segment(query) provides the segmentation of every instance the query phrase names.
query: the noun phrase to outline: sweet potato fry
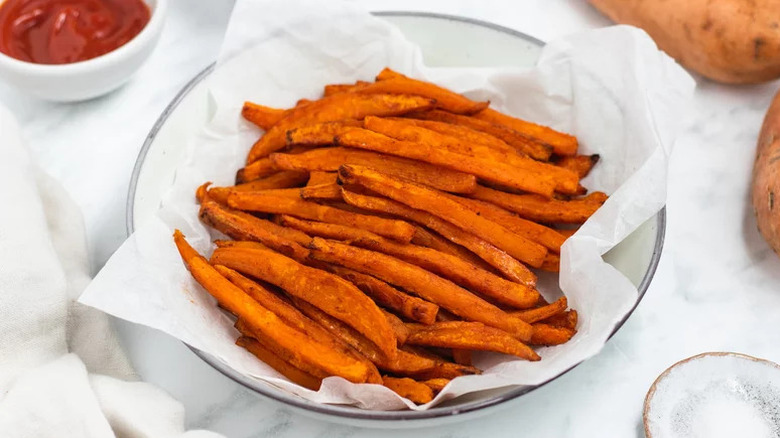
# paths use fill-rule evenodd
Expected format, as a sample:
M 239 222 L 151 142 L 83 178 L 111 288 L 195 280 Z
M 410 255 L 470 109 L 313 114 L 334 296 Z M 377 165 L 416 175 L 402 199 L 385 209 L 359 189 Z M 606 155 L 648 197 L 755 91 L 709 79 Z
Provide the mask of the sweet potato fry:
M 472 175 L 457 171 L 437 167 L 424 162 L 358 149 L 338 147 L 334 148 L 316 149 L 298 155 L 281 154 L 274 153 L 269 157 L 275 167 L 280 169 L 304 171 L 337 171 L 342 164 L 354 164 L 375 168 L 400 177 L 445 191 L 456 193 L 470 193 L 476 186 L 476 178 Z
M 236 184 L 246 183 L 264 177 L 271 175 L 277 171 L 273 164 L 268 158 L 256 160 L 237 171 L 235 180 Z
M 502 140 L 493 136 L 470 128 L 465 126 L 432 120 L 421 120 L 407 117 L 405 118 L 385 118 L 392 121 L 409 124 L 413 126 L 436 132 L 440 134 L 459 139 L 461 142 L 479 144 L 500 151 L 518 153 L 517 150 Z M 521 153 L 524 157 L 527 154 Z
M 481 371 L 472 366 L 462 365 L 450 362 L 443 361 L 437 362 L 434 368 L 416 373 L 409 374 L 410 377 L 422 381 L 441 378 L 450 380 L 464 375 L 468 375 L 481 374 Z
M 314 237 L 310 245 L 311 255 L 314 259 L 337 264 L 374 276 L 401 287 L 464 318 L 484 323 L 504 330 L 521 339 L 530 339 L 530 326 L 526 323 L 510 316 L 498 308 L 463 289 L 451 282 L 435 275 L 419 267 L 387 255 Z
M 569 238 L 577 232 L 579 228 L 575 228 L 559 229 L 556 228 L 555 231 L 562 235 L 565 239 Z
M 354 93 L 367 94 L 397 94 L 416 95 L 426 97 L 435 100 L 435 107 L 457 114 L 473 114 L 483 110 L 488 107 L 489 102 L 475 102 L 459 94 L 430 83 L 402 76 L 367 84 L 349 90 Z
M 406 76 L 404 75 L 389 68 L 390 67 L 386 67 L 381 71 L 379 72 L 375 78 L 375 81 L 382 81 Z
M 358 120 L 344 120 L 340 121 L 319 123 L 301 126 L 287 131 L 286 136 L 286 145 L 293 145 L 322 146 L 333 144 L 335 136 L 345 132 L 350 129 L 358 127 L 362 127 L 362 122 Z
M 481 216 L 500 224 L 511 231 L 532 241 L 539 243 L 555 253 L 559 253 L 561 245 L 565 242 L 565 237 L 555 230 L 535 222 L 524 219 L 494 204 L 474 199 L 458 197 L 457 200 L 471 209 Z
M 564 312 L 568 306 L 566 297 L 564 296 L 550 304 L 532 309 L 510 312 L 510 314 L 519 318 L 530 324 L 532 324 L 549 318 Z
M 441 252 L 456 256 L 483 269 L 490 271 L 495 269 L 475 254 L 464 247 L 454 243 L 446 239 L 440 235 L 430 231 L 425 228 L 418 226 L 411 242 L 416 245 L 422 246 L 434 249 Z
M 529 342 L 532 345 L 548 346 L 559 345 L 568 342 L 576 332 L 575 330 L 561 327 L 558 327 L 542 323 L 533 324 L 533 334 Z
M 541 266 L 547 251 L 544 247 L 512 232 L 500 225 L 478 215 L 463 205 L 436 191 L 423 186 L 387 175 L 368 168 L 350 165 L 345 165 L 340 168 L 340 178 L 343 182 L 360 185 L 413 208 L 427 211 L 432 214 L 457 226 L 465 231 L 469 232 L 498 247 L 517 259 L 535 267 Z
M 537 161 L 519 154 L 513 150 L 500 150 L 463 137 L 456 137 L 439 133 L 421 126 L 414 126 L 420 123 L 412 119 L 366 117 L 363 124 L 366 129 L 379 133 L 398 140 L 426 144 L 445 149 L 451 152 L 465 155 L 473 158 L 486 159 L 498 163 L 510 165 L 517 171 L 536 174 L 541 179 L 550 179 L 554 181 L 556 186 L 556 191 L 566 194 L 576 194 L 579 186 L 579 178 L 576 173 L 568 169 Z
M 252 337 L 242 336 L 236 340 L 236 345 L 246 349 L 262 361 L 284 376 L 292 382 L 314 391 L 318 390 L 321 384 L 322 379 L 315 377 L 287 362 L 272 351 L 266 348 L 258 341 Z
M 173 238 L 187 268 L 196 280 L 212 295 L 216 298 L 219 304 L 245 321 L 252 331 L 267 338 L 282 347 L 287 353 L 283 358 L 316 377 L 322 378 L 332 375 L 339 376 L 356 383 L 366 382 L 371 373 L 367 366 L 362 362 L 325 346 L 286 324 L 272 312 L 261 305 L 220 274 L 186 242 L 180 231 L 176 230 Z
M 433 390 L 434 394 L 437 394 L 442 391 L 451 380 L 443 378 L 436 378 L 430 379 L 421 382 Z
M 438 306 L 422 299 L 405 294 L 379 279 L 341 266 L 329 265 L 328 270 L 358 286 L 361 290 L 373 299 L 377 304 L 393 310 L 408 319 L 425 324 L 432 324 L 436 319 L 436 315 L 439 310 Z
M 407 341 L 411 345 L 415 345 L 498 352 L 512 355 L 535 362 L 541 358 L 529 347 L 511 336 L 505 331 L 477 322 L 455 321 L 451 322 L 440 322 L 429 326 L 415 325 Z
M 279 171 L 266 177 L 258 179 L 231 187 L 235 191 L 252 191 L 272 189 L 281 189 L 297 187 L 306 183 L 309 176 L 307 172 L 291 171 Z
M 552 153 L 552 147 L 544 145 L 529 137 L 505 126 L 482 120 L 472 117 L 455 114 L 439 110 L 431 110 L 429 111 L 410 113 L 408 117 L 419 119 L 443 122 L 469 128 L 495 137 L 503 141 L 511 146 L 517 151 L 537 160 L 544 161 L 548 161 Z
M 285 225 L 300 230 L 309 235 L 344 241 L 352 245 L 387 254 L 416 265 L 473 291 L 478 292 L 502 304 L 519 308 L 527 308 L 532 306 L 538 301 L 539 292 L 529 286 L 508 281 L 455 256 L 424 247 L 408 244 L 400 244 L 364 230 L 333 224 L 307 221 L 289 217 L 284 220 Z
M 300 231 L 288 229 L 282 232 L 283 228 L 271 222 L 253 216 L 249 214 L 226 207 L 212 201 L 204 201 L 201 207 L 199 217 L 203 222 L 236 240 L 247 240 L 258 241 L 269 247 L 297 260 L 304 260 L 308 255 L 308 250 L 302 246 L 308 244 L 310 238 Z
M 338 183 L 338 172 L 313 171 L 309 173 L 309 178 L 306 186 L 316 186 L 325 184 Z
M 305 266 L 289 258 L 269 250 L 242 248 L 217 248 L 212 255 L 211 263 L 220 264 L 240 272 L 263 280 L 280 287 L 289 293 L 306 301 L 357 330 L 378 346 L 384 354 L 391 358 L 395 356 L 396 348 L 396 340 L 391 326 L 376 304 L 355 286 L 339 277 L 323 271 Z
M 414 227 L 406 222 L 359 214 L 299 199 L 281 196 L 266 195 L 261 192 L 237 192 L 231 194 L 228 199 L 228 203 L 231 207 L 243 210 L 277 214 L 287 214 L 298 217 L 330 223 L 341 223 L 370 231 L 395 240 L 408 243 L 414 234 Z
M 450 151 L 444 148 L 425 143 L 402 141 L 368 130 L 356 128 L 341 135 L 336 138 L 336 145 L 365 149 L 387 154 L 399 156 L 422 161 L 441 166 L 449 169 L 471 174 L 488 181 L 548 197 L 552 196 L 556 187 L 556 182 L 537 173 L 519 169 L 507 163 L 497 162 L 493 159 L 467 155 Z
M 553 160 L 553 163 L 557 166 L 565 168 L 577 173 L 580 179 L 585 178 L 590 172 L 601 157 L 597 154 L 591 155 L 579 155 L 558 157 Z
M 335 94 L 353 91 L 358 88 L 366 85 L 370 84 L 370 82 L 359 80 L 352 84 L 329 84 L 324 87 L 324 96 L 326 97 Z
M 390 389 L 402 397 L 407 399 L 417 404 L 424 404 L 430 402 L 434 397 L 433 390 L 428 386 L 422 383 L 416 381 L 410 378 L 398 378 L 386 376 L 383 376 L 383 385 Z
M 410 333 L 409 329 L 401 319 L 395 315 L 382 309 L 381 309 L 387 318 L 393 329 L 397 338 L 399 346 L 404 344 Z
M 566 328 L 571 330 L 575 330 L 577 325 L 578 319 L 578 314 L 576 310 L 571 309 L 553 316 L 546 319 L 540 322 L 556 327 Z
M 315 185 L 304 187 L 300 189 L 300 197 L 306 200 L 315 201 L 342 201 L 341 192 L 341 186 L 335 182 L 327 184 Z
M 383 198 L 361 195 L 350 191 L 342 190 L 342 197 L 349 204 L 367 210 L 400 217 L 423 225 L 435 231 L 452 242 L 469 249 L 508 279 L 528 285 L 536 283 L 536 276 L 529 269 L 505 252 L 476 236 L 464 231 L 444 220 L 425 211 L 414 209 L 395 201 Z
M 553 148 L 554 154 L 566 156 L 576 154 L 578 146 L 578 142 L 576 137 L 556 131 L 548 127 L 536 124 L 504 114 L 492 109 L 488 108 L 472 116 L 478 119 L 506 126 L 516 131 L 529 136 L 538 141 Z
M 545 257 L 545 259 L 539 269 L 550 272 L 560 272 L 560 255 L 552 253 L 548 253 Z
M 466 365 L 471 366 L 472 364 L 472 351 L 464 349 L 453 349 L 452 352 L 454 362 L 462 365 Z
M 468 196 L 494 204 L 516 213 L 522 217 L 534 221 L 546 223 L 557 223 L 578 224 L 583 223 L 607 200 L 607 195 L 602 192 L 594 192 L 582 198 L 567 201 L 563 200 L 545 198 L 531 194 L 515 194 L 503 192 L 480 185 L 475 192 Z
M 268 107 L 248 101 L 244 103 L 241 114 L 248 121 L 266 131 L 268 130 L 288 114 L 287 110 Z
M 352 119 L 360 120 L 369 115 L 382 116 L 394 116 L 431 108 L 435 102 L 431 99 L 418 96 L 402 95 L 374 94 L 369 95 L 350 93 L 340 93 L 310 103 L 301 107 L 297 107 L 288 115 L 263 135 L 252 147 L 248 155 L 247 164 L 250 164 L 286 146 L 286 133 L 290 130 L 306 124 Z

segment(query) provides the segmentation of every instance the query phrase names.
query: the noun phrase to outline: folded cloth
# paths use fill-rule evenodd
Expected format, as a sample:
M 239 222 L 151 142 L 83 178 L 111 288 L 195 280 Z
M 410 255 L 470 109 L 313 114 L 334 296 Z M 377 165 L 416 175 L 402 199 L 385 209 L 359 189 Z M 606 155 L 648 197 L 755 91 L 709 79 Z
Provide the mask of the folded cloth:
M 4 437 L 189 437 L 219 437 L 214 433 L 202 431 L 184 432 L 184 412 L 181 404 L 152 385 L 133 381 L 136 377 L 115 336 L 105 314 L 77 303 L 76 298 L 90 281 L 83 222 L 79 210 L 58 183 L 40 171 L 30 159 L 13 116 L 0 105 L 0 434 Z

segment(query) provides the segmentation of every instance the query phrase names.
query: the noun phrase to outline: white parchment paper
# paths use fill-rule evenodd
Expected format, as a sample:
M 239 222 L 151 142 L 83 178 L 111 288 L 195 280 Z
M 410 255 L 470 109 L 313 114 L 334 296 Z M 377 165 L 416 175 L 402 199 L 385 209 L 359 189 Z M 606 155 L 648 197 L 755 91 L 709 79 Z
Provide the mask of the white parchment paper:
M 640 30 L 624 25 L 575 34 L 547 45 L 535 69 L 439 69 L 424 67 L 420 52 L 391 25 L 348 3 L 307 1 L 265 2 L 238 0 L 215 72 L 208 79 L 210 98 L 217 111 L 205 127 L 193 126 L 193 138 L 181 139 L 189 157 L 178 167 L 174 184 L 167 188 L 157 218 L 136 232 L 118 250 L 80 298 L 81 302 L 128 320 L 158 329 L 218 358 L 238 372 L 304 398 L 323 403 L 347 404 L 374 410 L 424 409 L 467 392 L 511 385 L 531 385 L 543 382 L 600 351 L 614 326 L 636 302 L 638 292 L 631 282 L 600 257 L 665 205 L 667 161 L 678 125 L 694 87 L 694 81 Z M 539 349 L 543 361 L 531 363 L 496 354 L 484 354 L 476 357 L 485 374 L 457 378 L 427 406 L 416 406 L 379 385 L 356 385 L 335 377 L 326 379 L 318 393 L 296 386 L 234 344 L 237 334 L 230 319 L 216 307 L 213 299 L 194 282 L 182 264 L 171 238 L 174 227 L 182 230 L 196 249 L 208 255 L 212 250 L 210 231 L 198 221 L 194 189 L 205 181 L 229 186 L 260 131 L 240 118 L 240 108 L 245 99 L 277 107 L 292 107 L 299 98 L 319 98 L 324 84 L 371 80 L 385 65 L 414 77 L 430 80 L 479 100 L 489 99 L 495 108 L 578 136 L 582 153 L 600 153 L 601 160 L 584 185 L 611 194 L 609 201 L 563 246 L 559 284 L 580 316 L 578 334 L 566 345 Z M 554 288 L 541 291 L 549 297 L 559 292 Z

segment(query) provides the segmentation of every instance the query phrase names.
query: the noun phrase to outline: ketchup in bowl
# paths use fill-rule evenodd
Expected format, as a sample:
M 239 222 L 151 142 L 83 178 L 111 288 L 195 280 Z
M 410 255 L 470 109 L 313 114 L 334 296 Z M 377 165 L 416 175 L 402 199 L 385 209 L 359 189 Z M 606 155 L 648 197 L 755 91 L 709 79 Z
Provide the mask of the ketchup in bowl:
M 0 52 L 19 60 L 41 64 L 65 64 L 87 60 L 107 53 L 125 44 L 137 35 L 150 20 L 150 10 L 142 0 L 4 0 L 0 6 Z

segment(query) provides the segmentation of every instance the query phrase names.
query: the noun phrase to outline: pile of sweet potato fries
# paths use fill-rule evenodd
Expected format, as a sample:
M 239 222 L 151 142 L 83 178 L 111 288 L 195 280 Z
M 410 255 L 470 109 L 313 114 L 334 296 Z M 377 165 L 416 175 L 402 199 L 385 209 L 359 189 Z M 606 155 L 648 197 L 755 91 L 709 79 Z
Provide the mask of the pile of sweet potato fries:
M 338 376 L 356 383 L 378 383 L 417 403 L 427 403 L 454 377 L 481 373 L 472 363 L 472 351 L 493 351 L 532 361 L 541 359 L 531 347 L 566 343 L 576 332 L 577 312 L 569 309 L 565 296 L 549 304 L 537 291 L 535 269 L 558 271 L 560 245 L 607 200 L 604 192 L 589 193 L 580 184 L 599 157 L 577 154 L 577 138 L 491 110 L 488 102 L 476 102 L 446 89 L 384 69 L 373 82 L 325 86 L 323 99 L 301 102 L 286 111 L 247 102 L 241 114 L 265 132 L 250 150 L 245 168 L 238 170 L 236 186 L 199 188 L 200 220 L 234 240 L 218 240 L 210 261 L 197 253 L 177 230 L 173 238 L 189 271 L 222 307 L 237 317 L 236 327 L 242 335 L 236 342 L 292 381 L 316 391 L 325 377 Z

